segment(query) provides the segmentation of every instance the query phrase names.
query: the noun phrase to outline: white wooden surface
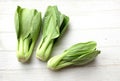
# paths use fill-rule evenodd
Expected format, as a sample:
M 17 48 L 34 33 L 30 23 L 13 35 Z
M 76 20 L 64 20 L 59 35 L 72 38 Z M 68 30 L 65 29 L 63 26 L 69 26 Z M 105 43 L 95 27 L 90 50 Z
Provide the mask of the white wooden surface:
M 119 38 L 120 32 L 120 0 L 0 0 L 0 81 L 120 81 L 120 36 Z M 79 67 L 72 67 L 64 69 L 60 71 L 55 72 L 50 70 L 46 68 L 46 63 L 44 62 L 39 61 L 35 56 L 35 50 L 33 54 L 30 62 L 26 64 L 23 64 L 17 61 L 16 54 L 16 37 L 14 25 L 14 13 L 17 5 L 19 5 L 22 7 L 31 8 L 35 8 L 43 12 L 45 12 L 46 9 L 48 5 L 57 5 L 60 11 L 70 17 L 70 23 L 68 31 L 65 34 L 62 38 L 63 39 L 56 44 L 52 54 L 55 55 L 62 53 L 65 49 L 74 44 L 79 42 L 83 42 L 93 40 L 97 42 L 98 43 L 98 47 L 101 51 L 101 53 L 96 59 L 96 60 L 89 64 L 85 66 Z

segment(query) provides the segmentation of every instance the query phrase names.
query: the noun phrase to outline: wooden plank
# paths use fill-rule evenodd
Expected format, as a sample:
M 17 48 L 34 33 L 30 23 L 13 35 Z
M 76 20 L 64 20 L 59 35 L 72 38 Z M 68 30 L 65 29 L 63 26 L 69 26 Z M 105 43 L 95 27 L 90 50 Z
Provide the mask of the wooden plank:
M 2 6 L 1 11 L 3 12 L 0 12 L 2 14 L 13 14 L 14 10 L 15 10 L 17 5 L 20 5 L 24 7 L 33 8 L 37 8 L 39 10 L 45 10 L 48 5 L 58 5 L 58 6 L 62 12 L 66 12 L 67 13 L 68 11 L 68 14 L 75 15 L 79 12 L 83 12 L 85 11 L 90 12 L 99 11 L 118 10 L 120 9 L 120 5 L 118 3 L 120 2 L 117 0 L 112 0 L 114 1 L 110 0 L 112 1 L 106 0 L 107 1 L 101 0 L 95 0 L 85 1 L 87 0 L 83 1 L 84 0 L 80 1 L 76 0 L 76 1 L 71 0 L 67 1 L 61 0 L 60 2 L 55 0 L 54 1 L 50 1 L 48 2 L 47 0 L 43 0 L 39 1 L 40 0 L 36 1 L 37 0 L 31 1 L 28 3 L 28 1 L 21 0 L 19 1 L 8 1 L 4 2 L 6 1 L 1 1 L 0 5 Z M 8 5 L 10 7 L 8 7 L 4 5 Z M 73 6 L 74 4 L 74 8 Z
M 15 44 L 17 44 L 17 40 L 16 35 L 15 33 L 0 33 L 0 50 L 3 51 L 7 51 L 5 50 L 11 51 L 15 51 L 17 45 Z
M 78 80 L 86 81 L 90 80 L 91 81 L 119 81 L 120 71 L 119 69 L 120 67 L 114 66 L 110 66 L 106 67 L 79 67 L 66 69 L 59 71 L 56 72 L 48 70 L 49 69 L 40 69 L 42 68 L 30 70 L 25 69 L 27 70 L 18 71 L 14 70 L 10 71 L 0 71 L 0 74 L 2 74 L 2 81 L 22 81 L 20 80 L 24 81 L 28 81 L 32 80 L 39 81 L 62 81 L 60 80 L 65 81 L 80 81 Z
M 14 15 L 0 15 L 0 32 L 4 32 L 2 33 L 6 32 L 7 33 L 11 32 L 15 32 L 15 28 L 14 19 Z
M 83 29 L 77 29 L 76 27 L 76 29 L 72 27 L 70 27 L 67 32 L 66 32 L 62 38 L 56 45 L 57 46 L 59 47 L 57 48 L 67 48 L 74 44 L 81 42 L 91 41 L 95 41 L 97 42 L 99 47 L 110 46 L 120 46 L 120 38 L 118 37 L 120 30 L 120 29 L 98 29 L 100 30 L 96 29 L 87 29 L 89 30 Z M 11 51 L 9 50 L 14 51 L 16 50 L 17 42 L 16 33 L 0 33 L 0 50 L 3 51 L 8 51 L 6 50 Z M 38 45 L 40 40 L 38 40 L 38 44 L 37 42 L 36 46 Z

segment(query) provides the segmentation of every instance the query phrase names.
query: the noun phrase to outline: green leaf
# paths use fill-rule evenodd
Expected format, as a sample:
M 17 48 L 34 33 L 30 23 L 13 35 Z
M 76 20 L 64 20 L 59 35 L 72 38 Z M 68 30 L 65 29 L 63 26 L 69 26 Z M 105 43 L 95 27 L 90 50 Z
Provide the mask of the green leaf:
M 15 21 L 15 26 L 17 37 L 19 37 L 19 24 L 20 26 L 19 21 L 19 15 L 21 15 L 17 13 L 20 13 L 22 10 L 20 6 L 18 6 L 15 14 L 15 19 L 14 23 Z

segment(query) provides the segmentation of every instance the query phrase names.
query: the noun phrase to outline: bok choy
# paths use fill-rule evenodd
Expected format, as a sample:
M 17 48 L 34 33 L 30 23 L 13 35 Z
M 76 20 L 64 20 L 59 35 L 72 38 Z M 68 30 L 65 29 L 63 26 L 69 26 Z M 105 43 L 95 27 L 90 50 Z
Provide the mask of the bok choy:
M 52 49 L 54 44 L 55 44 L 56 40 L 57 39 L 62 35 L 68 26 L 69 18 L 63 14 L 61 14 L 60 10 L 59 12 L 57 6 L 48 6 L 48 7 L 43 20 L 43 25 L 42 25 L 43 27 L 42 36 L 39 46 L 37 47 L 36 56 L 37 58 L 43 61 L 47 61 L 51 54 Z
M 16 10 L 15 17 L 15 26 L 17 37 L 17 57 L 20 62 L 24 62 L 28 61 L 28 60 L 30 57 L 33 51 L 34 47 L 34 46 L 39 35 L 40 27 L 42 18 L 41 20 L 41 13 L 36 10 L 37 9 L 33 9 L 21 8 L 19 5 Z
M 100 52 L 100 51 L 96 49 L 96 42 L 92 41 L 88 41 L 90 42 L 80 43 L 76 44 L 71 47 L 63 52 L 62 54 L 55 56 L 50 59 L 47 64 L 47 67 L 53 70 L 58 70 L 65 67 L 73 65 L 74 66 L 87 64 L 88 63 L 95 59 L 95 58 Z

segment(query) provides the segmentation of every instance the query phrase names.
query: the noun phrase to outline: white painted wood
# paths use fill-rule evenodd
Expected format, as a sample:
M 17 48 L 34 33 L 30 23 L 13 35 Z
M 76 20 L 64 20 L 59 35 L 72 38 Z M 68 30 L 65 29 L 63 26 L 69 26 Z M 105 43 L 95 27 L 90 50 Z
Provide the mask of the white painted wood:
M 21 81 L 19 80 L 25 81 L 29 81 L 33 80 L 38 81 L 62 81 L 60 80 L 65 81 L 78 81 L 80 80 L 85 81 L 89 81 L 87 80 L 92 81 L 119 81 L 120 77 L 119 79 L 119 73 L 120 71 L 118 71 L 119 67 L 120 66 L 113 67 L 115 66 L 111 66 L 107 67 L 83 67 L 77 68 L 79 67 L 74 68 L 70 68 L 70 69 L 67 68 L 61 71 L 55 72 L 49 70 L 45 68 L 41 69 L 27 70 L 28 69 L 24 70 L 20 71 L 22 70 L 15 71 L 17 70 L 5 71 L 1 71 L 2 75 L 2 80 L 5 81 L 17 81 L 15 80 Z
M 0 81 L 119 81 L 120 79 L 120 50 L 119 52 L 120 46 L 120 39 L 119 34 L 120 36 L 120 0 L 28 0 L 0 0 Z M 70 23 L 69 28 L 65 34 L 57 44 L 56 43 L 52 54 L 52 56 L 59 54 L 60 54 L 66 49 L 72 45 L 79 42 L 84 42 L 92 40 L 96 41 L 98 43 L 98 47 L 101 51 L 101 53 L 94 61 L 87 65 L 80 67 L 72 67 L 66 68 L 57 72 L 51 71 L 46 67 L 46 62 L 42 62 L 35 58 L 35 51 L 39 41 L 37 43 L 32 56 L 29 63 L 23 64 L 17 61 L 16 54 L 16 45 L 17 41 L 15 32 L 14 21 L 14 15 L 16 8 L 17 5 L 20 5 L 22 7 L 31 8 L 35 8 L 40 11 L 42 11 L 43 15 L 48 5 L 57 5 L 60 11 L 70 17 Z

